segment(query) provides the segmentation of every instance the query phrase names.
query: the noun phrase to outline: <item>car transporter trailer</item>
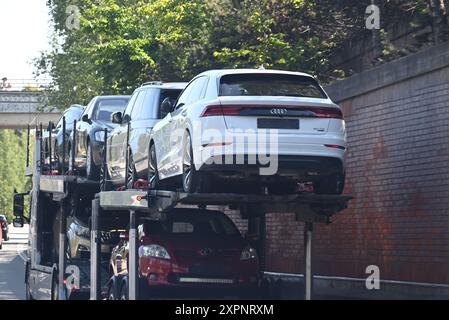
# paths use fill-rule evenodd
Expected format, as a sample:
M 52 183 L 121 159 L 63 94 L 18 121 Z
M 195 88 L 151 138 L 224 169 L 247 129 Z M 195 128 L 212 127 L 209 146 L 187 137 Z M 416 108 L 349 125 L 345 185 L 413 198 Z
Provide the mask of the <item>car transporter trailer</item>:
M 48 277 L 57 281 L 57 286 L 52 282 L 50 291 L 58 290 L 57 298 L 53 292 L 50 297 L 61 299 L 71 299 L 81 293 L 93 300 L 104 299 L 110 281 L 101 256 L 101 229 L 104 221 L 117 221 L 116 228 L 121 229 L 129 225 L 129 261 L 127 282 L 130 300 L 138 299 L 138 245 L 137 228 L 140 218 L 155 219 L 163 219 L 166 211 L 177 206 L 196 206 L 203 209 L 209 206 L 226 206 L 232 209 L 238 209 L 242 218 L 248 220 L 248 230 L 255 230 L 258 236 L 257 247 L 263 269 L 265 258 L 264 246 L 265 236 L 265 214 L 270 213 L 294 213 L 296 221 L 305 222 L 304 235 L 304 258 L 305 266 L 304 277 L 305 287 L 304 298 L 308 300 L 312 299 L 313 283 L 312 254 L 313 223 L 330 223 L 332 216 L 345 209 L 352 197 L 348 195 L 318 195 L 310 193 L 301 193 L 285 195 L 216 193 L 189 194 L 177 191 L 134 189 L 119 191 L 105 191 L 106 183 L 90 181 L 65 171 L 64 164 L 56 174 L 51 169 L 51 155 L 49 175 L 43 169 L 46 160 L 42 158 L 42 127 L 36 131 L 35 157 L 32 168 L 26 171 L 33 177 L 30 226 L 31 240 L 31 260 L 27 265 L 25 281 L 29 281 L 30 271 L 44 274 L 35 277 L 47 282 L 44 286 L 48 291 Z M 67 213 L 70 209 L 69 203 L 70 197 L 88 197 L 92 199 L 90 232 L 91 238 L 90 261 L 79 262 L 70 260 L 65 250 L 58 249 L 58 262 L 50 266 L 40 266 L 35 254 L 39 245 L 37 240 L 36 225 L 50 222 L 39 221 L 37 211 L 48 203 L 41 203 L 42 196 L 49 200 L 53 206 L 60 209 L 59 228 L 59 248 L 66 248 Z M 68 292 L 65 285 L 70 275 L 70 264 L 82 269 L 80 281 L 81 285 L 74 287 Z M 26 284 L 40 287 L 39 283 Z M 65 121 L 63 121 L 63 131 L 65 128 Z

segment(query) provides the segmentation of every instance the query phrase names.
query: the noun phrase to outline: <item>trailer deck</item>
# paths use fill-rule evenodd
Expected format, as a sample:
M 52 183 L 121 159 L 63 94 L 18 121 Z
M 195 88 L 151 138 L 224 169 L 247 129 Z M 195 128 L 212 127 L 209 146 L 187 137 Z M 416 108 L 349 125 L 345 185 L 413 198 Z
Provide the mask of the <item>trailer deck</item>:
M 226 206 L 234 210 L 239 210 L 242 218 L 248 220 L 248 229 L 258 230 L 258 249 L 261 253 L 260 258 L 262 271 L 264 264 L 264 248 L 267 213 L 281 214 L 294 212 L 296 221 L 304 222 L 305 299 L 311 299 L 313 286 L 312 249 L 313 223 L 330 223 L 332 216 L 345 209 L 352 198 L 350 195 L 318 195 L 310 193 L 299 193 L 283 195 L 221 193 L 195 193 L 191 194 L 178 191 L 141 189 L 117 191 L 106 191 L 106 181 L 91 181 L 66 170 L 66 163 L 58 164 L 59 170 L 51 170 L 52 163 L 50 155 L 50 171 L 42 171 L 45 164 L 42 153 L 42 126 L 36 135 L 35 156 L 32 167 L 26 170 L 27 175 L 32 175 L 33 184 L 31 210 L 32 232 L 32 256 L 27 269 L 27 278 L 30 272 L 38 273 L 35 279 L 45 278 L 46 292 L 50 286 L 52 299 L 56 290 L 60 300 L 76 296 L 77 290 L 80 294 L 90 290 L 90 299 L 96 300 L 104 297 L 107 271 L 101 258 L 101 232 L 105 221 L 129 226 L 129 257 L 128 282 L 129 298 L 133 300 L 138 298 L 138 249 L 137 228 L 140 218 L 164 219 L 164 213 L 178 206 L 193 206 L 203 209 L 209 206 Z M 43 243 L 47 243 L 49 234 L 55 235 L 56 231 L 50 232 L 47 225 L 55 223 L 58 218 L 59 248 L 66 248 L 67 214 L 71 206 L 69 202 L 81 198 L 92 202 L 90 222 L 90 259 L 80 263 L 84 276 L 80 287 L 67 294 L 65 286 L 67 279 L 66 268 L 69 262 L 65 249 L 60 249 L 57 259 L 47 257 L 46 265 L 41 263 L 40 251 Z M 45 284 L 34 283 L 38 291 Z M 51 221 L 35 221 L 39 219 L 54 219 Z M 54 283 L 56 279 L 58 284 L 56 289 Z M 53 267 L 47 264 L 53 261 Z M 30 163 L 27 155 L 27 166 Z M 41 278 L 39 272 L 44 272 Z M 114 220 L 118 216 L 123 218 Z M 39 228 L 45 227 L 43 232 Z

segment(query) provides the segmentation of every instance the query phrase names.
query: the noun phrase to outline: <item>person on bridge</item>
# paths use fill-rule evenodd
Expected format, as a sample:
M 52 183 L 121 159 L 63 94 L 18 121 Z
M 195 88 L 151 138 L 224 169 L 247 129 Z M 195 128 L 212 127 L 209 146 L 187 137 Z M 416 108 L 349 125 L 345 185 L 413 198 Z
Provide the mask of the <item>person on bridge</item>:
M 2 82 L 0 84 L 0 90 L 7 90 L 11 88 L 11 83 L 9 83 L 7 78 L 5 76 L 3 79 L 2 77 Z

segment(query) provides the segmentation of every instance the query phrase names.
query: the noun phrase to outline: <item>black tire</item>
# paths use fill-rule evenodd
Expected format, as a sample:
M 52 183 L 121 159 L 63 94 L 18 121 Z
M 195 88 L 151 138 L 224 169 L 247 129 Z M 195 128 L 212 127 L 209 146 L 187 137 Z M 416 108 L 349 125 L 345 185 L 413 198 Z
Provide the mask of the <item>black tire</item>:
M 134 188 L 134 184 L 136 181 L 136 179 L 137 175 L 132 153 L 131 149 L 128 149 L 128 160 L 127 175 L 126 188 L 128 189 L 132 189 Z
M 331 194 L 338 195 L 342 193 L 344 189 L 345 181 L 345 175 L 343 174 L 335 174 L 328 176 L 314 183 L 314 190 L 315 194 Z
M 268 193 L 272 195 L 281 195 L 294 194 L 297 190 L 297 183 L 293 182 L 285 182 L 283 183 L 278 183 L 272 184 L 268 186 Z
M 69 162 L 68 165 L 68 171 L 71 171 L 73 173 L 75 172 L 75 168 L 72 165 L 72 163 L 74 163 L 72 160 L 74 156 L 72 150 L 71 146 L 68 151 Z
M 149 188 L 154 190 L 159 189 L 161 184 L 159 178 L 158 170 L 157 166 L 156 149 L 154 144 L 151 144 L 149 149 L 148 166 L 148 178 Z
M 86 164 L 86 175 L 87 179 L 91 180 L 98 181 L 100 176 L 100 171 L 98 167 L 95 163 L 93 157 L 91 144 L 88 141 L 87 145 Z
M 0 243 L 0 250 L 2 250 L 2 243 Z
M 199 192 L 197 193 L 206 192 L 209 188 L 208 181 L 204 175 L 203 176 L 196 170 L 194 165 L 193 150 L 190 134 L 186 132 L 184 141 L 185 141 L 183 153 L 183 158 L 182 171 L 183 169 L 182 178 L 182 185 L 184 192 L 188 193 L 192 193 Z
M 126 281 L 124 281 L 121 286 L 119 297 L 119 300 L 129 300 L 129 294 L 128 285 Z

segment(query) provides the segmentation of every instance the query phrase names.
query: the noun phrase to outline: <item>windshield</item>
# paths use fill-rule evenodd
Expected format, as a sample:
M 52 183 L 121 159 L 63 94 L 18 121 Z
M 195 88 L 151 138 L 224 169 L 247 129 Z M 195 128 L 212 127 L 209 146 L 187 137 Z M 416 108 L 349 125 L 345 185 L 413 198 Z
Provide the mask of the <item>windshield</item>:
M 218 214 L 211 215 L 198 213 L 194 215 L 184 215 L 173 217 L 169 217 L 164 221 L 150 221 L 146 222 L 146 227 L 148 231 L 149 235 L 174 235 L 178 234 L 207 235 L 239 235 L 239 232 L 231 220 L 225 216 Z
M 285 96 L 300 97 L 323 98 L 328 98 L 324 92 L 319 86 L 317 82 L 311 77 L 285 74 L 232 74 L 223 76 L 220 81 L 220 96 Z
M 127 103 L 129 99 L 123 98 L 121 99 L 102 99 L 98 102 L 95 114 L 94 115 L 94 119 L 99 120 L 110 122 L 112 114 L 116 112 L 123 112 Z

